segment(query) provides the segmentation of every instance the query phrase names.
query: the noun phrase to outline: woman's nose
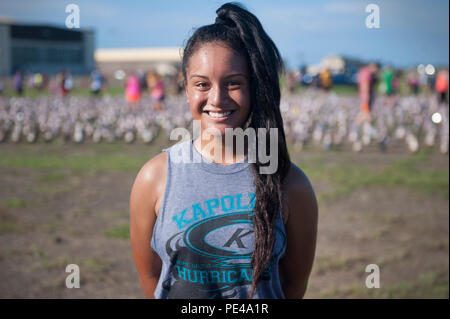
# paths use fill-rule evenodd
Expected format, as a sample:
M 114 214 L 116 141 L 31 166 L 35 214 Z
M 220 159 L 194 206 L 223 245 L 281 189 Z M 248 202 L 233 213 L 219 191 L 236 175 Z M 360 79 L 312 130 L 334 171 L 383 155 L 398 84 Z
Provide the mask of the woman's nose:
M 211 90 L 209 96 L 209 104 L 218 107 L 223 106 L 226 102 L 228 93 L 226 89 L 219 86 L 220 85 L 215 85 Z

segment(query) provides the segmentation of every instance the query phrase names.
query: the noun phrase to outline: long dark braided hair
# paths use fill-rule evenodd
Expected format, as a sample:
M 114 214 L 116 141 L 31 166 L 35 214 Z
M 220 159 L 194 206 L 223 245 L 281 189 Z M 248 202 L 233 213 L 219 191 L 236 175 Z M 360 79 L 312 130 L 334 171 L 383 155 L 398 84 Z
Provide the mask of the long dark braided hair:
M 251 101 L 251 110 L 246 126 L 256 129 L 265 127 L 267 134 L 266 139 L 266 150 L 269 149 L 270 140 L 269 136 L 270 128 L 276 128 L 278 132 L 278 166 L 276 172 L 272 174 L 261 174 L 259 169 L 263 166 L 257 155 L 256 163 L 252 163 L 255 191 L 254 222 L 254 247 L 252 258 L 253 277 L 250 298 L 255 294 L 256 287 L 264 272 L 270 266 L 275 237 L 274 223 L 277 216 L 283 209 L 282 186 L 290 166 L 290 162 L 280 110 L 280 96 L 279 75 L 283 70 L 283 63 L 279 52 L 274 43 L 266 33 L 258 19 L 241 5 L 237 3 L 226 3 L 216 11 L 217 15 L 215 23 L 198 28 L 188 40 L 184 49 L 182 63 L 182 71 L 186 82 L 186 70 L 189 59 L 196 50 L 205 43 L 218 42 L 225 44 L 238 53 L 245 57 L 249 65 Z M 258 149 L 260 142 L 256 136 L 256 154 L 259 154 Z

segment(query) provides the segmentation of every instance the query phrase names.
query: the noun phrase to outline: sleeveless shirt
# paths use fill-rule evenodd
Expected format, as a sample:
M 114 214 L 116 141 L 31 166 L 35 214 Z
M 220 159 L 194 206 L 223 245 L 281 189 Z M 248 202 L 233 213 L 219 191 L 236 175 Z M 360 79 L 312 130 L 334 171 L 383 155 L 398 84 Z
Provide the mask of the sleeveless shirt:
M 229 298 L 243 299 L 249 297 L 253 274 L 251 262 L 254 242 L 253 229 L 253 212 L 255 196 L 251 166 L 247 158 L 234 164 L 222 165 L 214 163 L 203 157 L 195 148 L 191 139 L 162 150 L 167 153 L 167 163 L 166 184 L 159 212 L 154 227 L 150 247 L 161 257 L 162 265 L 160 277 L 154 294 L 156 298 L 188 298 L 192 299 Z M 278 269 L 279 260 L 283 257 L 286 247 L 286 234 L 280 211 L 275 221 L 275 242 L 270 263 L 265 270 L 257 286 L 254 298 L 272 299 L 285 297 L 281 287 Z

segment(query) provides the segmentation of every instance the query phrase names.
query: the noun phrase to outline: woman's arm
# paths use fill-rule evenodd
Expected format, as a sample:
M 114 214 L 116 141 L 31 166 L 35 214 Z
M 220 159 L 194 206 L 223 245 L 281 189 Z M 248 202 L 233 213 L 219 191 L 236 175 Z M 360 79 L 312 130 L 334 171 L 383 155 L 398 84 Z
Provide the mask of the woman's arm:
M 166 154 L 163 152 L 155 157 L 144 165 L 139 172 L 134 182 L 130 197 L 130 236 L 133 254 L 139 277 L 140 284 L 144 293 L 147 298 L 154 298 L 154 292 L 159 279 L 161 268 L 161 261 L 158 255 L 153 250 L 150 245 L 154 226 L 165 186 L 166 178 Z
M 287 194 L 286 199 L 288 211 L 288 215 L 286 223 L 287 243 L 286 254 L 280 262 L 280 275 L 283 280 L 282 285 L 285 296 L 289 299 L 303 298 L 306 290 L 313 263 L 315 253 L 318 216 L 318 207 L 314 191 L 307 177 L 296 165 L 292 164 L 286 182 L 286 186 Z

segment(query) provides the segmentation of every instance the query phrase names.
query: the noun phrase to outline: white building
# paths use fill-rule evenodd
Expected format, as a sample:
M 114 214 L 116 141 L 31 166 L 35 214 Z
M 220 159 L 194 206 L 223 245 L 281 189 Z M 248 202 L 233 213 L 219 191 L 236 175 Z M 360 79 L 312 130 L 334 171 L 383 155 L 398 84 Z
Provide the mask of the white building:
M 132 48 L 110 49 L 97 49 L 95 52 L 95 59 L 98 69 L 104 73 L 109 74 L 121 69 L 126 72 L 140 72 L 155 71 L 162 75 L 175 75 L 181 66 L 182 52 L 182 48 L 178 47 L 170 47 L 168 48 Z

